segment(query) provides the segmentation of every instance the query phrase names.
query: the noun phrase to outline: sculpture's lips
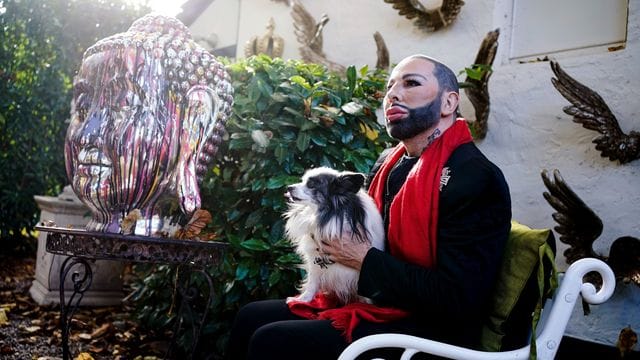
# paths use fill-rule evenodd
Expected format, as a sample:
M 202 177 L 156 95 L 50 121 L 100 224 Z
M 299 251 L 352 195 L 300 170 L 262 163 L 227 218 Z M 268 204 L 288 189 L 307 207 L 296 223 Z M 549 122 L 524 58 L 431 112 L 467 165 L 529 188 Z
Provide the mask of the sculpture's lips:
M 389 122 L 394 122 L 399 120 L 404 117 L 408 114 L 408 111 L 398 106 L 393 106 L 388 109 L 387 109 L 385 113 L 386 117 Z
M 78 156 L 78 161 L 79 165 L 90 166 L 103 166 L 110 167 L 111 163 L 108 158 L 95 147 L 89 147 L 80 149 Z

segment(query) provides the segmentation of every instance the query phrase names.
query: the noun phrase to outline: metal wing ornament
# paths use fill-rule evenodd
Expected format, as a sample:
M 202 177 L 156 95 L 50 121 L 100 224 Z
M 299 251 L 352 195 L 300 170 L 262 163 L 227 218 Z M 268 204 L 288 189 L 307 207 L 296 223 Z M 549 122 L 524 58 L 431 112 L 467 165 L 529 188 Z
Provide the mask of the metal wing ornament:
M 376 69 L 383 70 L 388 70 L 390 63 L 389 56 L 389 52 L 385 42 L 381 34 L 377 30 L 374 35 L 374 40 L 376 44 L 377 52 L 377 58 Z
M 593 140 L 602 157 L 607 157 L 613 161 L 618 160 L 623 164 L 640 158 L 640 132 L 632 131 L 626 135 L 621 129 L 616 118 L 600 95 L 586 86 L 578 82 L 563 71 L 557 62 L 551 61 L 551 68 L 557 78 L 551 78 L 554 87 L 573 105 L 562 108 L 565 113 L 574 117 L 573 121 L 580 124 L 587 129 L 596 131 L 602 134 Z
M 601 220 L 579 197 L 566 183 L 556 168 L 551 179 L 546 169 L 541 172 L 542 179 L 548 191 L 543 193 L 544 198 L 557 212 L 553 213 L 552 217 L 559 224 L 553 229 L 560 235 L 559 240 L 570 246 L 564 253 L 568 264 L 585 257 L 594 257 L 605 261 L 613 270 L 617 279 L 626 282 L 633 282 L 640 287 L 640 239 L 628 236 L 618 238 L 612 244 L 609 251 L 609 256 L 605 256 L 595 253 L 592 247 L 595 240 L 602 234 L 603 224 Z
M 344 66 L 333 62 L 327 59 L 322 49 L 323 45 L 323 41 L 322 32 L 324 27 L 328 22 L 330 18 L 324 13 L 318 23 L 300 2 L 294 0 L 292 3 L 292 9 L 291 13 L 294 21 L 294 29 L 298 42 L 303 45 L 299 49 L 303 60 L 307 62 L 325 65 L 330 70 L 342 73 L 346 70 Z
M 387 3 L 393 4 L 393 8 L 398 10 L 399 14 L 411 20 L 414 19 L 414 25 L 423 30 L 430 32 L 436 31 L 451 24 L 456 18 L 464 4 L 463 0 L 443 0 L 442 4 L 439 8 L 432 10 L 428 10 L 421 4 L 419 0 L 383 0 Z
M 481 71 L 480 79 L 467 76 L 464 82 L 465 86 L 464 91 L 475 110 L 476 120 L 468 123 L 473 129 L 475 139 L 482 139 L 486 137 L 488 125 L 488 119 L 490 111 L 490 96 L 488 88 L 488 83 L 492 73 L 491 67 L 495 58 L 498 46 L 499 28 L 487 33 L 481 44 L 472 68 L 476 68 Z

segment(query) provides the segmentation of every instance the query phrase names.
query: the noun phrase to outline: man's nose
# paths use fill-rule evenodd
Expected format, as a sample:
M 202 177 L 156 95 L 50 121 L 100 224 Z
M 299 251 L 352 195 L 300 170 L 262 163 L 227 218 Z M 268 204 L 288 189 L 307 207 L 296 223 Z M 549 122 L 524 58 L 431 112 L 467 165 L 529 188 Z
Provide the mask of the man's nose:
M 388 90 L 385 97 L 387 102 L 390 103 L 400 101 L 400 97 L 399 90 L 394 83 Z

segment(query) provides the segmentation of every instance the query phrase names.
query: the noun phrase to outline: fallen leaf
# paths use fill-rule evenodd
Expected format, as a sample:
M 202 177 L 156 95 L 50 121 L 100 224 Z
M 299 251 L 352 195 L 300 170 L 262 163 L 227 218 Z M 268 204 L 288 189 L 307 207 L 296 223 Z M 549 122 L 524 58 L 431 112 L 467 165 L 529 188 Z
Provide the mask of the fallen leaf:
M 24 331 L 25 332 L 30 333 L 34 333 L 40 331 L 41 329 L 41 327 L 39 326 L 27 326 L 29 327 L 24 327 L 20 329 Z
M 137 220 L 142 219 L 142 212 L 138 209 L 134 209 L 125 216 L 121 222 L 121 233 L 124 235 L 129 235 L 134 233 Z
M 78 338 L 84 340 L 91 340 L 92 337 L 91 334 L 85 333 L 80 333 L 79 335 L 78 333 Z
M 94 360 L 94 359 L 91 354 L 90 354 L 86 352 L 82 352 L 77 356 L 75 360 Z
M 110 330 L 111 326 L 111 324 L 110 323 L 106 323 L 96 329 L 91 333 L 91 337 L 94 338 L 98 338 L 104 335 Z
M 17 306 L 15 302 L 13 303 L 8 303 L 0 304 L 0 308 L 6 310 L 6 311 L 10 311 L 12 309 Z
M 184 228 L 177 231 L 175 237 L 179 239 L 192 239 L 201 232 L 204 227 L 212 220 L 212 217 L 208 210 L 201 209 L 196 210 L 191 218 Z
M 90 344 L 89 349 L 91 352 L 99 354 L 105 351 L 106 349 L 105 347 L 93 345 L 91 345 Z
M 8 325 L 9 323 L 8 318 L 7 316 L 4 308 L 0 308 L 0 326 Z

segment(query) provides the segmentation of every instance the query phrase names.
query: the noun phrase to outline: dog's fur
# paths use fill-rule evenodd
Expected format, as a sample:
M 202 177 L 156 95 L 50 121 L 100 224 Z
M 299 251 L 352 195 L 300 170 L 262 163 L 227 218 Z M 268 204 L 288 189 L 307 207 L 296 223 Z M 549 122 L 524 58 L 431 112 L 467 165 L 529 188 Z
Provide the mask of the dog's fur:
M 296 251 L 302 258 L 306 272 L 306 277 L 301 287 L 301 294 L 294 300 L 309 302 L 319 291 L 334 296 L 343 304 L 362 299 L 357 296 L 358 271 L 354 269 L 331 261 L 322 251 L 322 241 L 347 241 L 366 242 L 379 249 L 384 249 L 384 227 L 382 218 L 372 199 L 362 188 L 365 178 L 363 174 L 351 172 L 341 172 L 325 167 L 308 170 L 304 175 L 301 182 L 288 187 L 287 195 L 289 202 L 289 210 L 285 213 L 286 223 L 285 229 L 288 237 L 296 247 Z

